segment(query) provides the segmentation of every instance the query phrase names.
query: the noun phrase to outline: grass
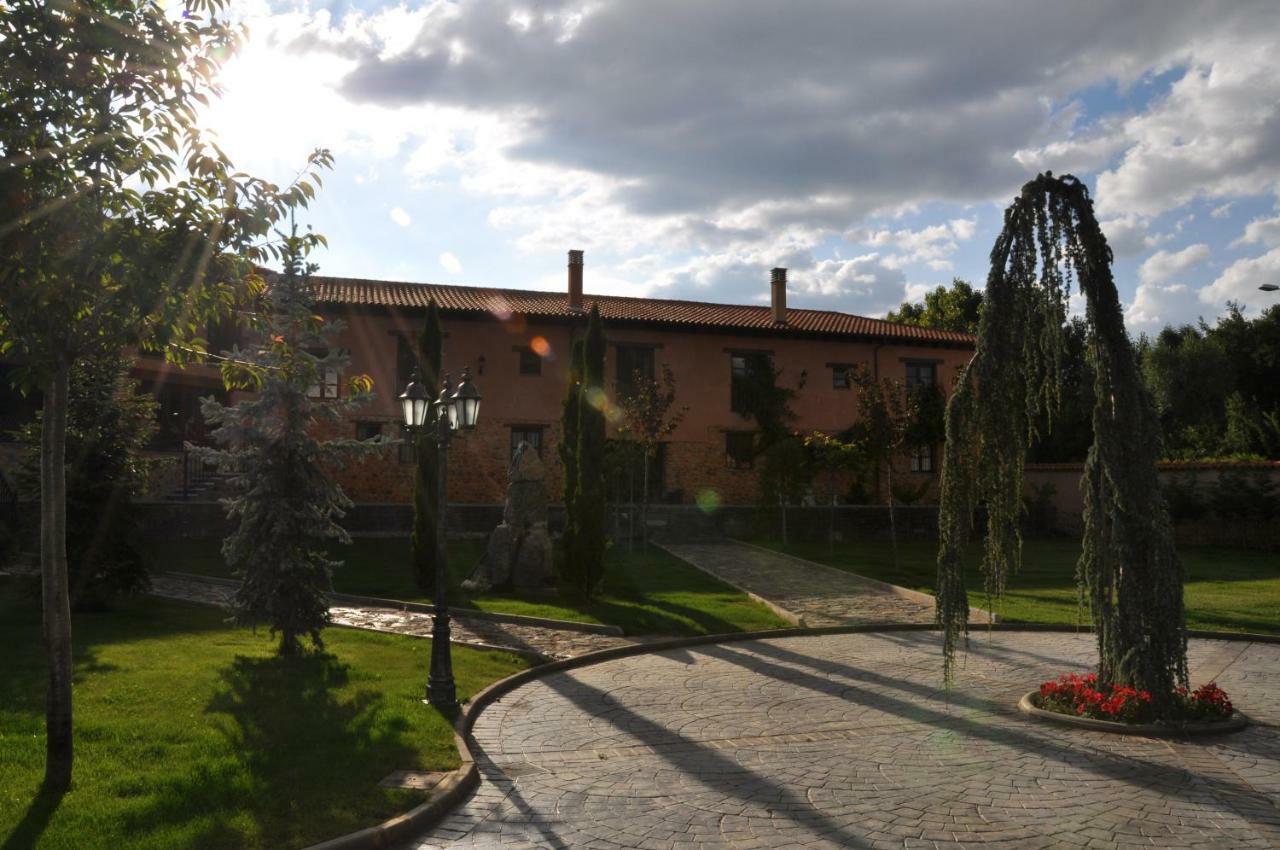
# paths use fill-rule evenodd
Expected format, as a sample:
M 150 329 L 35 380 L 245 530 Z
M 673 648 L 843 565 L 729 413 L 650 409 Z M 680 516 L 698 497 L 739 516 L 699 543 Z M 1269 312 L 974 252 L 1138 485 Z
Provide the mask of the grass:
M 565 595 L 530 598 L 507 592 L 473 595 L 462 590 L 459 583 L 470 575 L 483 553 L 482 541 L 453 541 L 449 542 L 450 604 L 487 611 L 620 626 L 628 634 L 697 635 L 784 628 L 789 624 L 741 592 L 657 548 L 630 553 L 620 546 L 609 550 L 603 594 L 588 602 Z M 333 555 L 345 564 L 334 576 L 335 591 L 422 603 L 431 598 L 416 586 L 410 574 L 410 548 L 407 538 L 360 538 L 349 547 L 333 546 Z M 148 559 L 152 570 L 173 570 L 226 577 L 229 572 L 220 555 L 218 541 L 195 541 L 150 548 Z
M 1205 546 L 1179 549 L 1186 570 L 1185 603 L 1189 628 L 1198 629 L 1280 634 L 1280 555 Z M 1078 622 L 1075 566 L 1081 550 L 1077 539 L 1039 539 L 1025 541 L 1022 570 L 1010 577 L 1004 598 L 996 610 L 1009 622 L 1072 624 Z M 937 543 L 921 541 L 900 542 L 900 566 L 895 570 L 890 543 L 886 541 L 837 542 L 829 555 L 827 543 L 792 543 L 784 549 L 777 541 L 755 540 L 756 544 L 905 587 L 932 593 L 936 577 Z M 978 567 L 981 546 L 974 544 L 966 553 L 965 566 L 971 603 L 983 608 L 986 604 Z
M 43 774 L 45 663 L 41 646 L 38 589 L 30 580 L 0 579 L 0 777 L 0 848 L 198 848 L 286 847 L 307 845 L 380 822 L 423 801 L 418 792 L 379 788 L 378 780 L 395 769 L 449 770 L 459 764 L 449 720 L 421 702 L 430 654 L 429 641 L 335 628 L 325 631 L 327 653 L 292 659 L 277 658 L 266 632 L 228 627 L 224 612 L 151 599 L 128 603 L 113 612 L 75 615 L 75 769 L 73 789 L 59 799 L 39 794 Z M 526 662 L 507 654 L 454 647 L 453 658 L 460 699 L 524 667 Z

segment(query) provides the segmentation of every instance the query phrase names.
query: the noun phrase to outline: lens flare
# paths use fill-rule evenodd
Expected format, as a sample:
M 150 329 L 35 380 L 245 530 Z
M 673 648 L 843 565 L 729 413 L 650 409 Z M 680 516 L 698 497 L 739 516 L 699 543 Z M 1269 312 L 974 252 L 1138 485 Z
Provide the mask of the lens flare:
M 721 498 L 719 493 L 713 489 L 704 489 L 698 493 L 695 500 L 699 509 L 708 514 L 715 512 L 721 506 Z
M 530 349 L 541 357 L 546 358 L 550 357 L 552 350 L 550 343 L 543 336 L 534 336 L 530 341 Z

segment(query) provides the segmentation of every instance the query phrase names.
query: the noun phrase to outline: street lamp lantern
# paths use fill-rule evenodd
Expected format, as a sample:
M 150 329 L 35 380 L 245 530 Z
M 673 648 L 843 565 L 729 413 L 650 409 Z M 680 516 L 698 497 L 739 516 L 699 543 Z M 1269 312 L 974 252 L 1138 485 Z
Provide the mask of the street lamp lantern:
M 464 369 L 462 379 L 457 389 L 452 395 L 451 424 L 452 428 L 469 431 L 475 428 L 477 422 L 480 403 L 482 397 L 478 390 L 471 381 L 469 369 Z
M 399 397 L 401 402 L 404 421 L 407 428 L 414 430 L 421 428 L 426 422 L 430 405 L 430 394 L 426 387 L 421 383 L 417 370 L 415 370 L 410 382 Z

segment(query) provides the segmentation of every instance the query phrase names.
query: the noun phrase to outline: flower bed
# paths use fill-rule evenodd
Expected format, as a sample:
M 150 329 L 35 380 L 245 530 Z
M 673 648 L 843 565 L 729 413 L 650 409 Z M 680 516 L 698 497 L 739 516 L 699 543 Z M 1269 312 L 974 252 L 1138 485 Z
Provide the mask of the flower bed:
M 1180 687 L 1176 689 L 1175 714 L 1172 724 L 1160 722 L 1153 712 L 1150 692 L 1099 682 L 1095 673 L 1085 675 L 1067 674 L 1043 684 L 1024 698 L 1021 707 L 1029 713 L 1093 728 L 1112 728 L 1116 730 L 1147 733 L 1174 732 L 1230 731 L 1245 726 L 1245 719 L 1235 711 L 1225 692 L 1212 681 L 1192 691 Z

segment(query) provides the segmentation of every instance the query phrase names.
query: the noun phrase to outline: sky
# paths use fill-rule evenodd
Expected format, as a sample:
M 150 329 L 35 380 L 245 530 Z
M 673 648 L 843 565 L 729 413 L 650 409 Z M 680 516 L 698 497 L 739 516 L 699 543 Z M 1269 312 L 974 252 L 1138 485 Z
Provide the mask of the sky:
M 876 316 L 957 276 L 982 286 L 1003 210 L 1022 183 L 1042 170 L 1075 174 L 1088 184 L 1115 258 L 1115 276 L 1133 334 L 1219 316 L 1233 299 L 1251 315 L 1280 299 L 1256 288 L 1280 278 L 1280 6 L 1273 0 L 1072 0 L 854 2 L 850 0 L 544 0 L 459 0 L 413 3 L 242 0 L 234 5 L 251 36 L 220 73 L 224 94 L 201 118 L 241 169 L 280 182 L 289 181 L 316 146 L 331 149 L 336 166 L 304 219 L 330 241 L 314 259 L 326 275 L 530 289 L 564 289 L 567 250 L 584 249 L 586 292 L 738 303 L 768 302 L 769 268 L 788 267 L 790 305 Z

